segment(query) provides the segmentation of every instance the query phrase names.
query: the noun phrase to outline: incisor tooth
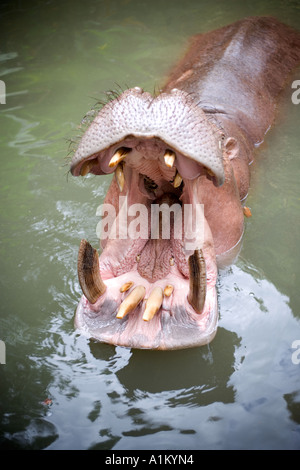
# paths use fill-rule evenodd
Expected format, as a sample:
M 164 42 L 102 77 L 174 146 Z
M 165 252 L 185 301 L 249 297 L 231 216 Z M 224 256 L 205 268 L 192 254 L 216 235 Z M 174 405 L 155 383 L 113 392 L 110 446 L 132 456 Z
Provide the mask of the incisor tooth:
M 158 287 L 155 287 L 151 292 L 147 301 L 145 310 L 143 316 L 143 320 L 146 321 L 150 321 L 158 311 L 160 308 L 162 304 L 163 300 L 163 293 L 162 288 Z
M 178 172 L 177 172 L 175 177 L 174 180 L 173 184 L 174 188 L 176 188 L 180 186 L 182 182 L 182 178 Z
M 138 286 L 133 289 L 123 301 L 120 305 L 118 312 L 116 317 L 119 319 L 123 318 L 129 313 L 136 308 L 139 303 L 144 298 L 146 290 L 144 286 Z
M 165 286 L 164 290 L 164 294 L 166 297 L 170 297 L 174 289 L 175 288 L 171 285 L 166 285 L 168 286 Z
M 120 289 L 121 294 L 122 293 L 127 291 L 133 286 L 133 282 L 129 281 L 131 282 L 127 282 L 122 285 Z
M 176 156 L 174 152 L 170 150 L 166 150 L 165 154 L 164 155 L 164 160 L 167 167 L 172 168 L 174 164 L 175 158 Z
M 121 147 L 115 152 L 110 161 L 108 165 L 110 167 L 116 166 L 118 164 L 123 160 L 130 151 L 131 150 L 124 147 Z
M 83 176 L 85 176 L 93 167 L 98 161 L 97 158 L 95 159 L 85 161 L 81 167 L 80 171 L 80 175 Z
M 123 169 L 123 164 L 121 163 L 119 163 L 115 171 L 116 179 L 120 192 L 122 192 L 124 188 L 125 179 Z

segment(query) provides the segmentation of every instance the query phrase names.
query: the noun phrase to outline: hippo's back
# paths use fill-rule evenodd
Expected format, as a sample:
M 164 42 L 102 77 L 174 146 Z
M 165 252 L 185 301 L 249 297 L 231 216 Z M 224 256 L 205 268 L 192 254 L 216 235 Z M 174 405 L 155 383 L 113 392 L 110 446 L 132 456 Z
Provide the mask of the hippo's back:
M 252 142 L 260 142 L 272 122 L 277 98 L 284 85 L 291 71 L 300 61 L 300 33 L 271 17 L 250 17 L 206 34 L 200 34 L 192 38 L 191 45 L 188 51 L 179 64 L 172 72 L 165 89 L 179 88 L 192 93 L 205 110 L 227 115 L 247 133 Z

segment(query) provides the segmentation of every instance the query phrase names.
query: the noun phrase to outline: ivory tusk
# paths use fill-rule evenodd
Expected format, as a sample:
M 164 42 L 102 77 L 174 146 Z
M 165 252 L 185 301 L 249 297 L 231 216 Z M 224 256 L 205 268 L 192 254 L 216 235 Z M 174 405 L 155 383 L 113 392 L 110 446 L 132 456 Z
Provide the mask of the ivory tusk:
M 94 159 L 85 161 L 81 167 L 80 171 L 80 175 L 83 176 L 90 172 L 94 165 L 98 163 L 98 162 L 97 158 Z
M 172 150 L 166 150 L 164 155 L 164 159 L 165 163 L 168 168 L 172 168 L 174 164 L 176 155 L 175 154 Z
M 97 250 L 92 247 L 87 241 L 83 239 L 80 244 L 78 256 L 78 276 L 80 285 L 84 295 L 88 299 L 90 303 L 94 304 L 98 299 L 98 298 L 104 294 L 106 290 L 106 286 L 102 280 L 100 273 L 99 260 L 99 256 Z
M 125 147 L 121 147 L 116 151 L 109 162 L 108 166 L 111 167 L 118 165 L 127 155 L 130 151 L 132 149 L 129 149 Z
M 146 303 L 146 307 L 143 316 L 143 320 L 146 321 L 150 321 L 158 311 L 160 308 L 162 304 L 163 300 L 163 292 L 162 288 L 158 287 L 155 287 L 151 292 Z
M 135 287 L 127 296 L 120 305 L 116 318 L 120 319 L 124 318 L 127 314 L 134 310 L 143 298 L 144 298 L 146 290 L 145 287 L 140 285 L 140 286 Z
M 124 188 L 125 179 L 123 169 L 123 163 L 119 163 L 115 171 L 116 180 L 119 188 L 120 192 L 122 192 Z
M 177 171 L 173 182 L 174 189 L 175 188 L 176 188 L 180 186 L 182 182 L 182 178 L 178 172 Z
M 164 292 L 164 296 L 169 297 L 170 297 L 173 292 L 174 288 L 172 285 L 168 285 L 166 286 L 165 286 L 164 290 L 163 294 Z
M 206 292 L 206 268 L 205 261 L 202 250 L 197 249 L 188 259 L 190 279 L 190 284 L 189 289 L 188 300 L 196 312 L 196 313 L 201 314 L 203 310 L 205 302 Z

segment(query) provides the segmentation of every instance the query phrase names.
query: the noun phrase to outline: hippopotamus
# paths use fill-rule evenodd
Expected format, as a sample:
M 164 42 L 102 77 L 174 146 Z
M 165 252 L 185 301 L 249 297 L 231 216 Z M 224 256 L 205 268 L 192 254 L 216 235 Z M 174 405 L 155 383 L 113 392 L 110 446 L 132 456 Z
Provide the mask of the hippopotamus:
M 154 95 L 137 86 L 121 92 L 102 107 L 86 128 L 71 160 L 70 172 L 75 176 L 114 174 L 100 213 L 102 220 L 101 254 L 86 240 L 81 240 L 78 257 L 78 275 L 83 294 L 75 314 L 75 326 L 85 334 L 98 341 L 132 348 L 170 350 L 200 346 L 211 342 L 217 331 L 219 310 L 216 285 L 220 261 L 225 254 L 232 262 L 243 235 L 244 227 L 243 204 L 248 192 L 250 177 L 250 166 L 256 148 L 263 140 L 274 119 L 278 98 L 292 71 L 300 63 L 300 33 L 271 17 L 249 17 L 213 31 L 192 37 L 186 53 L 171 71 L 162 89 Z M 170 232 L 166 235 L 163 230 L 168 226 Z

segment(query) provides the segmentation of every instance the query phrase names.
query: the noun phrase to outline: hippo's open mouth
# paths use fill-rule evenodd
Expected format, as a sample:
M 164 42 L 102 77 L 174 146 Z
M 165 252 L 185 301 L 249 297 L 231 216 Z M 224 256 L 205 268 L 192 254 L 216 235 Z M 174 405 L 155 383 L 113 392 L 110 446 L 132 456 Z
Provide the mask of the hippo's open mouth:
M 76 326 L 90 336 L 103 342 L 135 348 L 172 349 L 191 347 L 209 343 L 216 333 L 218 315 L 216 289 L 217 270 L 213 239 L 206 219 L 198 186 L 199 179 L 207 178 L 217 185 L 221 185 L 224 180 L 221 133 L 207 118 L 205 114 L 186 92 L 175 90 L 167 94 L 163 93 L 156 98 L 138 88 L 134 88 L 125 92 L 118 98 L 104 106 L 85 133 L 72 160 L 71 171 L 74 176 L 84 175 L 89 172 L 98 175 L 116 173 L 102 207 L 104 236 L 101 240 L 102 253 L 99 259 L 96 250 L 85 240 L 81 241 L 78 260 L 78 275 L 84 295 L 79 304 L 76 314 Z

